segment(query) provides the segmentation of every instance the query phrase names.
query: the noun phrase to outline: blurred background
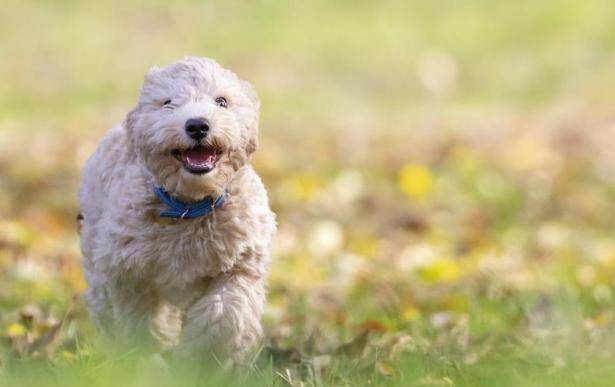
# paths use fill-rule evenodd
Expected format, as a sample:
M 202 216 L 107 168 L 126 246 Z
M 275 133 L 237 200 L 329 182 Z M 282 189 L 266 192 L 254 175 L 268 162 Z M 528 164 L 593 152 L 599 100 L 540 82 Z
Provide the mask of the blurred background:
M 615 284 L 615 57 L 615 5 L 609 0 L 523 0 L 502 3 L 485 0 L 391 1 L 138 1 L 3 0 L 0 18 L 0 364 L 0 375 L 11 373 L 6 365 L 32 358 L 63 365 L 93 361 L 96 334 L 80 301 L 73 298 L 85 290 L 75 220 L 80 169 L 100 138 L 134 106 L 144 74 L 152 65 L 165 65 L 188 54 L 212 57 L 255 85 L 262 100 L 260 146 L 253 163 L 265 181 L 279 223 L 266 319 L 269 356 L 287 381 L 351 380 L 350 369 L 371 377 L 397 380 L 407 369 L 396 365 L 405 356 L 420 358 L 424 367 L 405 378 L 429 385 L 456 385 L 474 371 L 498 359 L 547 372 L 573 372 L 600 363 L 599 369 L 583 378 L 614 375 L 611 331 L 615 323 L 613 288 Z M 330 366 L 346 353 L 354 367 L 342 372 Z

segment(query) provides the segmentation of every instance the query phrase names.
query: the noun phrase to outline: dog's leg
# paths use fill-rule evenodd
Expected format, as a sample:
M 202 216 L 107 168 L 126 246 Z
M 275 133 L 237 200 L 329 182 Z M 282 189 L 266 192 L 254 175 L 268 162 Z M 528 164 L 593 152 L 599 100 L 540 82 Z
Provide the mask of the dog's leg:
M 237 362 L 243 361 L 249 349 L 259 341 L 262 335 L 262 331 L 260 319 L 263 311 L 265 296 L 264 279 L 243 273 L 228 273 L 212 280 L 205 294 L 201 295 L 186 311 L 179 352 L 179 356 L 185 355 L 189 357 L 203 358 L 214 357 L 220 361 L 231 360 Z
M 113 318 L 115 327 L 114 332 L 121 346 L 136 346 L 146 350 L 154 349 L 156 344 L 151 334 L 152 320 L 159 303 L 157 295 L 146 287 L 123 280 L 124 281 L 116 281 L 113 285 L 109 287 L 109 294 L 112 301 L 112 306 Z
M 104 286 L 96 286 L 90 285 L 83 298 L 90 312 L 93 321 L 96 326 L 103 334 L 107 338 L 112 337 L 113 322 L 112 315 L 112 310 L 110 302 Z

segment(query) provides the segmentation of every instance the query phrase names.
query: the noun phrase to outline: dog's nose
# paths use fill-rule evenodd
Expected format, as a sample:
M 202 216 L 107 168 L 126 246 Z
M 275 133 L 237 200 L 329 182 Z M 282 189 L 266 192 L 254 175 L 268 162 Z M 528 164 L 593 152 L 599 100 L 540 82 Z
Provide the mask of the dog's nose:
M 209 129 L 209 123 L 207 119 L 203 118 L 191 118 L 186 121 L 185 125 L 185 129 L 188 136 L 195 140 L 199 140 L 205 138 Z

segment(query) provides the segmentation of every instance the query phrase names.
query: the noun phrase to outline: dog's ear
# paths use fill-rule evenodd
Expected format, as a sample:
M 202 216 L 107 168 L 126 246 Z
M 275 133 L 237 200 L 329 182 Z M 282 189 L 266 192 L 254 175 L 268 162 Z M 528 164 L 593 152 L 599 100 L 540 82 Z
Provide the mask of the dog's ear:
M 158 66 L 152 66 L 147 72 L 145 76 L 145 81 L 154 81 L 158 76 L 161 71 L 161 68 Z
M 255 152 L 258 147 L 258 129 L 259 119 L 260 101 L 253 85 L 246 81 L 241 80 L 242 90 L 252 103 L 254 108 L 255 114 L 252 120 L 247 124 L 249 135 L 248 142 L 246 146 L 246 152 L 248 156 Z
M 136 134 L 134 129 L 134 125 L 137 119 L 137 115 L 139 114 L 138 105 L 128 113 L 123 123 L 124 130 L 126 131 L 127 137 L 127 143 L 129 150 L 129 154 L 135 156 L 137 151 L 135 138 Z
M 134 122 L 136 121 L 137 109 L 136 107 L 130 111 L 125 118 L 124 123 L 124 127 L 128 132 L 132 132 L 133 130 Z
M 250 100 L 253 104 L 254 105 L 254 109 L 258 112 L 260 108 L 260 101 L 256 92 L 255 88 L 251 83 L 247 81 L 241 80 L 241 87 L 245 94 Z

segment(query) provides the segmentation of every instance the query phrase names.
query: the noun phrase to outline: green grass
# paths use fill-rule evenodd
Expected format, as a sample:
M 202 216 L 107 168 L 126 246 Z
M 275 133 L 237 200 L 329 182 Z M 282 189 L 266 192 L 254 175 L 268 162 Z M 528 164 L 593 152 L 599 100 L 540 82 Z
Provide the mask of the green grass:
M 612 384 L 614 351 L 615 224 L 614 93 L 615 7 L 610 0 L 432 1 L 315 1 L 311 2 L 237 1 L 85 1 L 4 0 L 0 14 L 0 366 L 0 386 L 304 385 L 531 386 L 599 386 Z M 261 146 L 253 163 L 265 181 L 279 222 L 265 323 L 265 345 L 253 363 L 229 374 L 216 364 L 165 367 L 132 351 L 110 350 L 97 334 L 78 295 L 84 290 L 78 241 L 74 228 L 79 170 L 105 130 L 123 119 L 135 102 L 144 73 L 152 64 L 164 65 L 187 54 L 211 56 L 255 84 L 262 101 Z

